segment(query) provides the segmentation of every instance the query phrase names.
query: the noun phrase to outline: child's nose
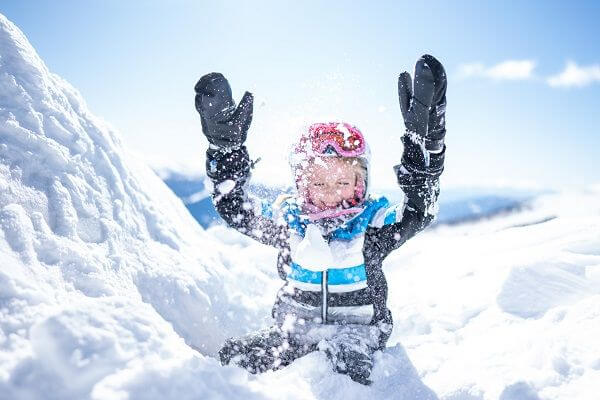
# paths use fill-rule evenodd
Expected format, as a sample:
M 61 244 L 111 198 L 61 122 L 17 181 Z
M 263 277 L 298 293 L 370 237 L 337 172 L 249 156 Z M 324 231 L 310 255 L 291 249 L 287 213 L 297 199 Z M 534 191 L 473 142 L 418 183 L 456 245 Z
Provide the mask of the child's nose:
M 341 195 L 340 191 L 336 188 L 331 188 L 325 192 L 323 197 L 326 202 L 339 202 L 340 200 Z

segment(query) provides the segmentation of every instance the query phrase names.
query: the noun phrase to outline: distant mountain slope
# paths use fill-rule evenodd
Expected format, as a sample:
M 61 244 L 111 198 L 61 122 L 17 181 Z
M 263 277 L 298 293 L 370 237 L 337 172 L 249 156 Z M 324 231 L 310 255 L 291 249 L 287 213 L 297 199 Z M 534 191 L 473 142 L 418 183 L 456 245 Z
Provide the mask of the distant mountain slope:
M 435 224 L 458 224 L 466 222 L 470 222 L 504 213 L 514 212 L 526 206 L 533 198 L 542 192 L 536 190 L 524 191 L 525 190 L 471 188 L 467 189 L 453 189 L 447 190 L 442 187 L 439 212 Z M 223 223 L 214 207 L 210 198 L 210 188 L 206 187 L 206 177 L 201 175 L 190 177 L 183 174 L 171 171 L 163 174 L 163 180 L 166 184 L 184 203 L 194 218 L 205 228 L 215 223 Z M 273 202 L 279 193 L 290 192 L 290 188 L 268 187 L 251 182 L 249 186 L 249 193 Z M 385 190 L 377 192 L 386 195 L 391 201 L 402 202 L 402 194 L 401 189 L 396 190 Z

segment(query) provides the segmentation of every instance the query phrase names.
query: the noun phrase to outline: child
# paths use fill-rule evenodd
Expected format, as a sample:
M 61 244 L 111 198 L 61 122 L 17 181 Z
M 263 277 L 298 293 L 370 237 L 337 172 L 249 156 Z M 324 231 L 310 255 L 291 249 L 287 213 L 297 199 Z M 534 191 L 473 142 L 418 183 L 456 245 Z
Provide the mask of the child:
M 244 144 L 252 116 L 253 97 L 247 91 L 236 109 L 227 80 L 219 72 L 203 76 L 196 85 L 196 107 L 200 114 L 203 131 L 210 143 L 207 153 L 207 174 L 214 184 L 213 201 L 218 212 L 230 226 L 262 243 L 274 246 L 279 250 L 277 263 L 279 275 L 285 282 L 278 294 L 272 312 L 275 322 L 272 326 L 240 338 L 229 339 L 218 353 L 223 364 L 235 363 L 253 373 L 282 368 L 301 356 L 316 350 L 323 351 L 331 361 L 334 369 L 363 384 L 369 384 L 373 353 L 384 348 L 392 329 L 392 316 L 386 305 L 387 285 L 382 269 L 382 263 L 386 256 L 428 225 L 434 218 L 444 157 L 446 75 L 441 64 L 433 56 L 425 55 L 416 63 L 414 87 L 410 76 L 406 71 L 400 75 L 398 85 L 400 104 L 406 127 L 402 140 L 404 147 L 400 165 L 394 167 L 398 182 L 405 194 L 404 204 L 392 206 L 385 197 L 369 197 L 369 150 L 362 133 L 355 127 L 345 123 L 321 123 L 311 125 L 293 149 L 290 161 L 294 172 L 297 195 L 280 198 L 273 206 L 259 205 L 245 193 L 245 186 L 250 177 L 252 163 Z

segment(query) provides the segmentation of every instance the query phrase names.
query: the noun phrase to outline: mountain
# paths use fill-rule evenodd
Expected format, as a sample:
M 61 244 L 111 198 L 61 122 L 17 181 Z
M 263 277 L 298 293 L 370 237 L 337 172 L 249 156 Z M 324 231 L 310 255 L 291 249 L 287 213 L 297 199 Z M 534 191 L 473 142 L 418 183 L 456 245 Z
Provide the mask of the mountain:
M 517 211 L 527 207 L 534 198 L 544 192 L 532 190 L 526 190 L 487 188 L 455 188 L 447 189 L 442 187 L 439 203 L 439 212 L 434 225 L 457 224 L 475 221 Z M 197 174 L 191 176 L 174 171 L 157 170 L 165 183 L 183 202 L 194 218 L 205 228 L 223 222 L 212 204 L 210 184 L 206 176 Z M 291 188 L 265 186 L 254 182 L 249 182 L 248 191 L 252 195 L 273 202 L 280 193 L 290 192 Z M 378 189 L 375 193 L 384 195 L 393 202 L 399 203 L 403 201 L 403 194 L 399 188 L 392 189 Z

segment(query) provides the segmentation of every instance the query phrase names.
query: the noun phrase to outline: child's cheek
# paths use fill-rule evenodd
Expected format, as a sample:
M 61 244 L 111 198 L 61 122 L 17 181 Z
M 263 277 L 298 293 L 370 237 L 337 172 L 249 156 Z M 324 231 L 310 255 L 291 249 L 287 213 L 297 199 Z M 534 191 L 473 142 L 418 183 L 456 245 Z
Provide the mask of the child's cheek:
M 320 200 L 322 197 L 322 193 L 317 189 L 316 189 L 312 188 L 314 189 L 309 189 L 309 196 L 310 200 L 314 202 Z
M 345 199 L 350 199 L 354 198 L 355 188 L 354 186 L 350 187 L 345 188 L 343 195 Z

